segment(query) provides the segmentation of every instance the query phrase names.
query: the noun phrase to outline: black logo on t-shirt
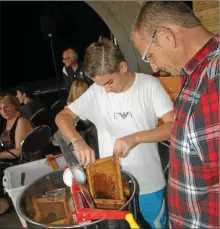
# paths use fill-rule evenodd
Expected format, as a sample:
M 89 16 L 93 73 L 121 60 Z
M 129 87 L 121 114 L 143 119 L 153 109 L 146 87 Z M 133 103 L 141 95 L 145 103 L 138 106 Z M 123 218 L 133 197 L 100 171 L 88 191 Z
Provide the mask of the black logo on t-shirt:
M 115 112 L 114 115 L 114 119 L 121 119 L 132 118 L 132 116 L 131 112 Z

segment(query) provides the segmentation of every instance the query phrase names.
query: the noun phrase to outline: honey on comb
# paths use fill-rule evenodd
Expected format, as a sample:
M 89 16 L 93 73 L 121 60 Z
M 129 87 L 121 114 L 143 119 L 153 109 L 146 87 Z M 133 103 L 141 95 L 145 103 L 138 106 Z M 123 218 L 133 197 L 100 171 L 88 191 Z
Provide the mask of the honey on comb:
M 96 208 L 107 209 L 118 209 L 124 205 L 124 196 L 122 184 L 122 179 L 121 175 L 119 159 L 114 156 L 110 156 L 112 157 L 108 157 L 96 160 L 94 163 L 87 168 L 87 178 L 89 185 L 89 189 L 94 202 Z
M 101 172 L 97 172 L 92 175 L 92 176 L 94 191 L 95 192 L 94 194 L 95 198 L 102 199 L 115 199 L 115 193 L 117 192 L 117 188 L 115 184 L 116 180 L 115 176 L 110 175 L 106 173 Z

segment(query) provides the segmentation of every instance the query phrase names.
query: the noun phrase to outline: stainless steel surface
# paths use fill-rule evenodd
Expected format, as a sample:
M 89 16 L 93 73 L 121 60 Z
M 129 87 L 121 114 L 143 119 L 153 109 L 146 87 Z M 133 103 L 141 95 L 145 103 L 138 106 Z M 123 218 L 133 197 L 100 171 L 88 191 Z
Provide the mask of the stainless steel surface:
M 29 214 L 26 209 L 26 201 L 28 197 L 37 196 L 41 196 L 45 194 L 49 189 L 48 188 L 52 185 L 58 189 L 61 189 L 66 187 L 66 186 L 63 181 L 63 170 L 57 170 L 59 171 L 54 171 L 47 174 L 39 178 L 26 187 L 17 200 L 17 208 L 18 212 L 21 216 L 23 218 L 28 222 L 35 225 L 47 228 L 82 228 L 86 227 L 81 225 L 59 226 L 50 226 L 34 222 L 32 217 Z M 136 190 L 136 184 L 134 178 L 128 173 L 124 171 L 122 171 L 122 175 L 123 179 L 127 180 L 129 184 L 132 191 L 132 193 L 131 197 L 127 200 L 126 204 L 119 209 L 119 210 L 126 209 L 130 210 L 135 209 L 132 205 Z M 88 223 L 87 226 L 94 225 L 106 221 L 104 220 L 99 220 Z
M 59 144 L 62 152 L 66 161 L 67 165 L 68 165 L 71 172 L 76 182 L 80 184 L 85 184 L 86 182 L 86 175 L 85 171 L 79 163 L 74 153 L 75 152 L 72 152 L 70 148 L 65 141 L 61 138 L 59 140 Z M 91 207 L 89 198 L 88 200 L 83 190 L 80 187 L 81 192 L 84 197 L 85 200 L 89 207 Z M 80 198 L 79 201 L 81 201 Z

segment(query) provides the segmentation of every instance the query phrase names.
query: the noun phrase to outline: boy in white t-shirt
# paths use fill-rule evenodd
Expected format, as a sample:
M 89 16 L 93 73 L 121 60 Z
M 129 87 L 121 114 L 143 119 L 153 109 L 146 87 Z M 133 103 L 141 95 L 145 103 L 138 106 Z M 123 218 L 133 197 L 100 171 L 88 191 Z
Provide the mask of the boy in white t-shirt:
M 79 161 L 86 167 L 95 160 L 94 150 L 90 148 L 75 129 L 72 120 L 78 117 L 82 119 L 88 119 L 95 124 L 98 132 L 99 148 L 100 159 L 101 158 L 115 154 L 121 157 L 121 165 L 123 169 L 131 173 L 136 179 L 138 183 L 140 191 L 139 198 L 140 213 L 152 228 L 165 228 L 165 223 L 166 219 L 165 214 L 163 197 L 165 181 L 157 146 L 156 142 L 167 140 L 170 138 L 171 129 L 173 118 L 173 105 L 168 95 L 158 80 L 154 77 L 149 75 L 131 72 L 128 67 L 123 54 L 119 48 L 109 41 L 104 41 L 91 44 L 85 52 L 84 65 L 85 74 L 95 82 L 83 95 L 58 114 L 56 118 L 56 122 L 59 128 L 64 134 L 73 143 L 75 151 Z M 164 124 L 158 127 L 158 117 L 162 119 Z

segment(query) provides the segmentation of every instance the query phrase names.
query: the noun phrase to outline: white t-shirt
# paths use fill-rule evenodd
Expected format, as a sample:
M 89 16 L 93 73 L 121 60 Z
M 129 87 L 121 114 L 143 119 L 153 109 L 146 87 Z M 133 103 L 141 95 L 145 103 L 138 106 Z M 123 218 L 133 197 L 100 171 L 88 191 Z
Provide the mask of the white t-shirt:
M 165 90 L 158 80 L 154 77 L 146 74 L 135 73 L 135 79 L 132 85 L 127 91 L 120 93 L 106 93 L 103 87 L 94 83 L 83 95 L 68 106 L 68 108 L 82 119 L 88 119 L 95 124 L 98 132 L 99 150 L 100 158 L 112 156 L 114 143 L 116 139 L 133 133 L 156 128 L 158 122 L 158 118 L 162 117 L 166 113 L 173 110 L 173 104 Z M 165 187 L 165 181 L 160 159 L 158 152 L 158 147 L 156 143 L 142 143 L 133 148 L 125 158 L 121 158 L 121 165 L 123 169 L 131 173 L 136 179 L 140 188 L 140 194 L 145 194 L 155 192 Z

